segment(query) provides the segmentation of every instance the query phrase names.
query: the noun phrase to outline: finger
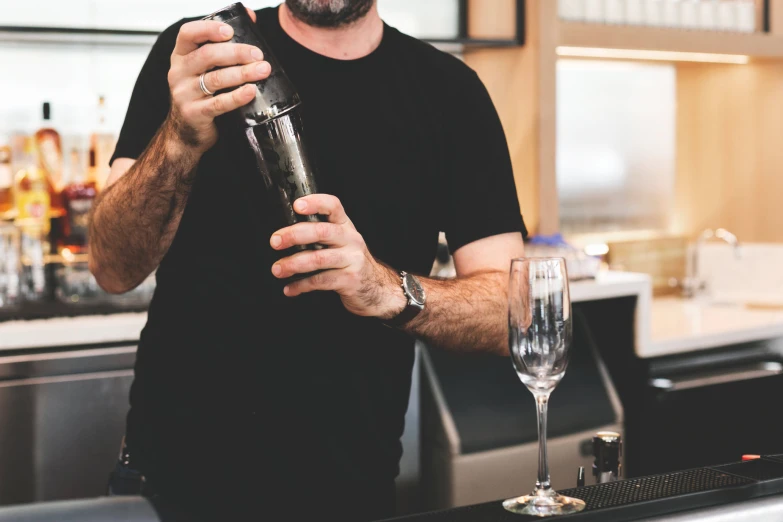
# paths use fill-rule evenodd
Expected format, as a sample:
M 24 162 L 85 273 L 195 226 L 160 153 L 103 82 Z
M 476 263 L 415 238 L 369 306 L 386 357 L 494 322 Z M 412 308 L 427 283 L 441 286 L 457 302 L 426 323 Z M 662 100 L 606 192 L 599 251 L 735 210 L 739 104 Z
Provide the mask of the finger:
M 249 64 L 263 60 L 263 52 L 258 48 L 252 45 L 224 42 L 222 43 L 212 43 L 204 45 L 189 54 L 184 58 L 185 62 L 185 73 L 193 75 L 197 75 L 217 67 Z
M 267 78 L 271 71 L 270 63 L 263 61 L 247 64 L 249 65 L 228 67 L 205 73 L 204 80 L 206 86 L 209 91 L 214 92 L 248 83 L 253 83 Z M 201 92 L 198 78 L 194 78 L 194 88 Z
M 224 23 L 212 20 L 200 20 L 198 21 L 188 22 L 181 27 L 178 34 L 175 47 L 173 53 L 184 56 L 198 49 L 200 45 L 209 42 L 223 42 L 230 39 L 234 33 L 232 27 Z
M 347 267 L 349 263 L 348 257 L 342 248 L 328 248 L 330 249 L 311 250 L 298 253 L 280 260 L 272 266 L 272 272 L 275 277 L 280 278 L 285 278 L 290 277 L 296 274 L 304 274 L 319 270 L 338 269 Z
M 252 21 L 255 23 L 257 19 L 256 14 L 252 9 L 248 8 L 246 8 L 247 11 Z
M 255 84 L 246 85 L 227 93 L 220 94 L 211 98 L 206 98 L 199 103 L 199 109 L 202 115 L 210 119 L 213 119 L 220 115 L 231 111 L 248 103 L 254 98 L 256 90 Z
M 320 214 L 328 217 L 329 222 L 337 224 L 346 224 L 350 222 L 339 199 L 333 195 L 325 194 L 312 194 L 298 199 L 294 204 L 294 210 L 298 213 L 304 215 Z
M 305 279 L 290 283 L 284 289 L 284 294 L 289 297 L 294 297 L 301 294 L 317 290 L 334 290 L 340 287 L 341 272 L 337 270 L 328 270 L 314 275 Z
M 299 245 L 306 245 L 315 243 L 333 246 L 344 246 L 348 241 L 345 229 L 341 226 L 336 224 L 323 222 L 303 222 L 278 230 L 270 239 L 270 245 L 277 250 L 283 250 L 292 246 Z

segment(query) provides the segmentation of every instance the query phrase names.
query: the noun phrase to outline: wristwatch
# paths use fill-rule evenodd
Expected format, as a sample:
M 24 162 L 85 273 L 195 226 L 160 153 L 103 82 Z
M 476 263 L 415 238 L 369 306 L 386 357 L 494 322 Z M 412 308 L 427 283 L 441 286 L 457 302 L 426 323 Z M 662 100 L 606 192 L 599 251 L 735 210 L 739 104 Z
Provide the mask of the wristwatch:
M 414 276 L 404 271 L 400 271 L 401 283 L 401 287 L 405 296 L 407 299 L 407 303 L 404 309 L 396 316 L 383 322 L 388 326 L 393 327 L 399 327 L 405 324 L 418 315 L 424 309 L 426 302 L 426 294 L 418 279 Z

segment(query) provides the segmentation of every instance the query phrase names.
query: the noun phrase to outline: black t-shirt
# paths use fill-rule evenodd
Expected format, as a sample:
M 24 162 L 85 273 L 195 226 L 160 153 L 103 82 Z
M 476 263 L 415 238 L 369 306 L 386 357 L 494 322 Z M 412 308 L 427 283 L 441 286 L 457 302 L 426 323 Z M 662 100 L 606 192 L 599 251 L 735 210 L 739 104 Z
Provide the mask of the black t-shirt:
M 270 271 L 276 257 L 268 242 L 274 228 L 263 207 L 265 189 L 242 133 L 224 131 L 216 145 L 204 155 L 175 239 L 157 271 L 157 286 L 139 348 L 127 431 L 137 462 L 155 489 L 170 497 L 198 504 L 208 502 L 265 506 L 298 498 L 297 510 L 313 505 L 319 513 L 337 513 L 345 520 L 385 514 L 371 506 L 388 505 L 398 465 L 414 355 L 414 339 L 371 318 L 360 318 L 346 311 L 335 293 L 321 292 L 287 299 Z M 396 269 L 427 275 L 435 257 L 439 230 L 445 232 L 452 250 L 482 238 L 506 232 L 524 232 L 505 136 L 489 95 L 475 73 L 457 59 L 385 25 L 381 45 L 366 57 L 346 62 L 325 57 L 300 46 L 281 29 L 276 8 L 257 11 L 259 28 L 300 94 L 304 104 L 305 131 L 317 168 L 319 190 L 338 196 L 373 254 Z M 114 157 L 139 157 L 169 112 L 167 74 L 176 36 L 185 19 L 164 31 L 151 51 L 136 84 Z

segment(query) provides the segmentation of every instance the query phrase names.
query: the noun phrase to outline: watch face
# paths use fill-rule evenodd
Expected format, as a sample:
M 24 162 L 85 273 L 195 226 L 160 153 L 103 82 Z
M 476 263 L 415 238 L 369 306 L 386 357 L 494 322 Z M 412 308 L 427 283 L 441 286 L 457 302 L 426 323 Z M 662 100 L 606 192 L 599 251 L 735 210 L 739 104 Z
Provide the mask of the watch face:
M 424 305 L 426 300 L 426 296 L 423 288 L 415 277 L 407 273 L 404 278 L 403 283 L 406 293 L 415 301 L 420 305 Z

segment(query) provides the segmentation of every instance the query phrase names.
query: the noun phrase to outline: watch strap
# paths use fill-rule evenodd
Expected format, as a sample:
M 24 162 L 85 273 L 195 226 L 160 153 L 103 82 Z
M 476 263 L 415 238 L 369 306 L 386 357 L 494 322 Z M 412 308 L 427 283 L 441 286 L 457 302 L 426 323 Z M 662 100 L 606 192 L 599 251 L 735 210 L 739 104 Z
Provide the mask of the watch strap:
M 383 322 L 387 325 L 394 327 L 399 327 L 404 325 L 415 317 L 423 310 L 423 306 L 413 303 L 409 300 L 404 309 L 396 316 Z

